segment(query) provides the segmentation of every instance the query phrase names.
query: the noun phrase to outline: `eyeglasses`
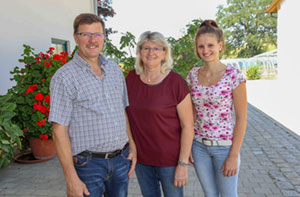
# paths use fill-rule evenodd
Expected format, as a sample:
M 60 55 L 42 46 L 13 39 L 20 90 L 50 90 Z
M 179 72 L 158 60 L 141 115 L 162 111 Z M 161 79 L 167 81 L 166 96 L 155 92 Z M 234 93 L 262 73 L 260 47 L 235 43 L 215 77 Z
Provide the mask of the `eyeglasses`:
M 155 48 L 147 47 L 141 47 L 141 51 L 145 53 L 149 53 L 150 51 L 154 51 L 152 52 L 157 53 L 164 50 L 164 48 L 162 47 L 153 47 Z
M 104 34 L 99 32 L 97 33 L 82 32 L 80 32 L 76 33 L 76 34 L 81 36 L 82 38 L 87 39 L 87 40 L 92 38 L 94 35 L 94 39 L 99 40 L 103 38 L 104 38 Z

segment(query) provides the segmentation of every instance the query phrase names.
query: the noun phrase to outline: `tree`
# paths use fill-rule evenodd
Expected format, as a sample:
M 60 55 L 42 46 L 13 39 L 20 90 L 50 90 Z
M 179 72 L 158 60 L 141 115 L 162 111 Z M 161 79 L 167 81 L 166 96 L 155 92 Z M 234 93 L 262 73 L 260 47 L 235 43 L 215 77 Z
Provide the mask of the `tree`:
M 216 19 L 221 28 L 223 29 L 226 41 L 227 49 L 224 56 L 239 57 L 251 57 L 261 53 L 266 52 L 269 45 L 277 46 L 277 14 L 276 16 L 263 12 L 273 0 L 227 0 L 227 5 L 223 6 L 224 5 L 218 6 L 217 18 Z
M 110 5 L 112 4 L 112 0 L 97 0 L 97 12 L 99 13 L 97 13 L 105 22 L 107 17 L 112 17 L 116 14 L 114 10 Z M 112 33 L 116 33 L 116 31 L 113 31 L 112 28 L 106 28 L 106 34 L 108 35 Z
M 172 37 L 167 38 L 169 43 L 170 43 L 172 50 L 172 56 L 174 61 L 173 66 L 174 64 L 174 70 L 185 78 L 189 70 L 194 67 L 201 64 L 201 62 L 194 52 L 194 40 L 197 30 L 199 26 L 202 22 L 202 19 L 194 19 L 190 24 L 186 25 L 186 31 L 184 35 L 180 38 L 176 40 Z

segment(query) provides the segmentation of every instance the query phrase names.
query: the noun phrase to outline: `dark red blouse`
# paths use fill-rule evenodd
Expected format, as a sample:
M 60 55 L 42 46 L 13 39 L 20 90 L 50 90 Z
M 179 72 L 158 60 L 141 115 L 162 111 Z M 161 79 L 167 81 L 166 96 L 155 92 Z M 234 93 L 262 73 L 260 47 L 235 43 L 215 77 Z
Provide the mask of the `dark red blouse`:
M 157 166 L 176 166 L 179 157 L 181 129 L 180 122 L 177 112 L 177 106 L 186 96 L 189 92 L 189 89 L 184 79 L 178 74 L 172 71 L 167 75 L 163 81 L 156 85 L 150 85 L 143 83 L 140 78 L 133 69 L 128 75 L 126 79 L 129 101 L 129 106 L 127 107 L 127 111 L 132 133 L 136 144 L 138 162 L 143 164 Z

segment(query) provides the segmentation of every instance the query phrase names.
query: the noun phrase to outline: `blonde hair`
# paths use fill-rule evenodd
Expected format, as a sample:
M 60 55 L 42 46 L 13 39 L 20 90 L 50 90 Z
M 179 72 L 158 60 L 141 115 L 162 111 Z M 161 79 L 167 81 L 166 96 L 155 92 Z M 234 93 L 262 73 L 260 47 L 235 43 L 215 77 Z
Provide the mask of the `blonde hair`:
M 162 61 L 161 69 L 161 73 L 163 73 L 163 74 L 167 72 L 173 68 L 173 60 L 171 56 L 171 49 L 168 43 L 162 34 L 158 32 L 153 32 L 147 31 L 143 33 L 142 33 L 137 44 L 136 53 L 137 56 L 136 57 L 135 66 L 136 74 L 140 75 L 143 71 L 144 69 L 144 65 L 139 53 L 142 47 L 145 42 L 149 41 L 162 47 L 164 48 L 162 49 L 166 52 L 166 56 L 164 61 Z

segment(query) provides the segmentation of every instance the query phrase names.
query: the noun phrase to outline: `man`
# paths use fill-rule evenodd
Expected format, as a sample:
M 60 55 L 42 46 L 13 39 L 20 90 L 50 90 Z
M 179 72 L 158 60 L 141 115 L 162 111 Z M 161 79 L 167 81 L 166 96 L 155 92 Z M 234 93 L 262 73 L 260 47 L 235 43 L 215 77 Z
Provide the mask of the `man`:
M 64 173 L 67 189 L 67 195 L 74 197 L 86 195 L 99 197 L 103 195 L 116 197 L 127 196 L 128 186 L 128 182 L 134 171 L 136 162 L 136 148 L 133 140 L 124 107 L 128 106 L 128 100 L 126 87 L 123 73 L 117 64 L 111 61 L 107 61 L 100 53 L 102 51 L 105 35 L 105 28 L 104 23 L 98 15 L 90 14 L 81 14 L 74 20 L 74 38 L 78 46 L 78 52 L 75 53 L 73 59 L 66 64 L 56 72 L 51 81 L 50 87 L 51 95 L 51 105 L 49 121 L 53 123 L 53 139 Z

